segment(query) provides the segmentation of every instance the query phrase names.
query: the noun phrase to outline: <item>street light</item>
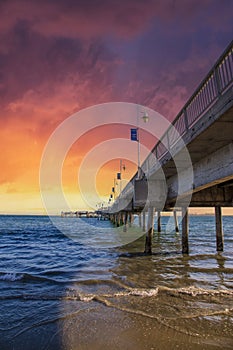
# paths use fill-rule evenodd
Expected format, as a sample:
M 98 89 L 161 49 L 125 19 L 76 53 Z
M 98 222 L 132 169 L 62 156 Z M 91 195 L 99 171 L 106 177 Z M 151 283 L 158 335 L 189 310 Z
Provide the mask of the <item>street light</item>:
M 119 180 L 120 186 L 120 194 L 122 190 L 122 180 L 121 182 L 122 178 L 122 170 L 126 171 L 125 170 L 125 163 L 124 165 L 121 158 L 120 161 L 120 171 L 121 172 L 117 173 L 117 180 Z
M 137 134 L 138 150 L 138 174 L 137 178 L 140 179 L 141 175 L 140 157 L 140 143 L 139 126 L 139 115 L 137 112 Z M 144 110 L 145 111 L 140 113 L 144 113 L 143 114 L 142 118 L 145 123 L 147 123 L 149 121 L 149 117 L 147 112 L 148 111 Z

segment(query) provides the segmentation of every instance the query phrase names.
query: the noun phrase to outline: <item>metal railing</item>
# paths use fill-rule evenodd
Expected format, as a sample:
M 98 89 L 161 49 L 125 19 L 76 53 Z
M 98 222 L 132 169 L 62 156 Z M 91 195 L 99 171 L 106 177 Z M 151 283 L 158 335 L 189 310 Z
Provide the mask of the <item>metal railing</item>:
M 164 156 L 186 132 L 190 130 L 195 124 L 216 102 L 233 84 L 233 41 L 232 41 L 205 78 L 190 98 L 174 120 L 159 142 L 155 146 L 152 151 L 158 160 Z

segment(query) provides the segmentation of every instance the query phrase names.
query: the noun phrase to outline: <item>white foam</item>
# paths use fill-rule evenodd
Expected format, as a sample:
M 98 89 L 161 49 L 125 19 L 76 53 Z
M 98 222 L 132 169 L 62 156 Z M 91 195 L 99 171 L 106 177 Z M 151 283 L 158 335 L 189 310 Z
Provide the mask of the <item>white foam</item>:
M 132 295 L 145 297 L 149 297 L 156 296 L 158 293 L 158 288 L 154 289 L 134 289 L 128 294 Z
M 5 274 L 1 276 L 0 275 L 0 280 L 7 281 L 15 281 L 19 280 L 23 278 L 23 274 L 11 273 L 7 273 Z

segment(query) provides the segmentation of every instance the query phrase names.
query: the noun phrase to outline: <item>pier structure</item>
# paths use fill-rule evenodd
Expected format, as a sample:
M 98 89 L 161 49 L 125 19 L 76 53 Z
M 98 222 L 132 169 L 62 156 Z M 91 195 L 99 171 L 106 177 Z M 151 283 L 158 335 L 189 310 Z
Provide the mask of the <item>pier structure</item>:
M 172 124 L 152 150 L 150 155 L 145 159 L 141 167 L 116 199 L 112 206 L 102 211 L 102 215 L 107 215 L 117 227 L 123 223 L 125 227 L 132 222 L 133 213 L 139 215 L 139 226 L 146 232 L 145 253 L 151 253 L 155 211 L 157 215 L 157 231 L 161 232 L 161 211 L 173 211 L 175 232 L 179 231 L 177 216 L 177 211 L 182 212 L 182 252 L 185 254 L 189 253 L 189 222 L 188 211 L 189 207 L 215 207 L 216 229 L 216 251 L 223 251 L 222 207 L 233 207 L 233 41 L 227 48 L 176 117 Z M 188 152 L 191 164 L 185 161 L 184 149 Z M 192 181 L 189 180 L 192 173 Z
M 93 218 L 98 218 L 101 214 L 95 211 L 65 211 L 67 212 L 62 211 L 61 213 L 61 217 L 75 217 L 82 218 L 80 217 Z

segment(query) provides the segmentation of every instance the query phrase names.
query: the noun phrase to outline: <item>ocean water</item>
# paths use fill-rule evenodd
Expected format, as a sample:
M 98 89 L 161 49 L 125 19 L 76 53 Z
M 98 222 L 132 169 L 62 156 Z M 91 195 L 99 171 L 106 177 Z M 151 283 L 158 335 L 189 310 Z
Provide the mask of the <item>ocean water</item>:
M 115 349 L 192 349 L 233 349 L 233 217 L 223 217 L 224 235 L 224 253 L 216 253 L 215 230 L 214 216 L 190 216 L 190 255 L 181 255 L 181 234 L 177 234 L 172 230 L 165 232 L 169 218 L 162 217 L 162 233 L 154 232 L 153 247 L 153 254 L 149 256 L 143 255 L 145 236 L 123 246 L 105 246 L 95 243 L 108 232 L 107 241 L 115 240 L 116 230 L 109 221 L 98 221 L 97 219 L 53 218 L 53 223 L 47 216 L 0 216 L 0 350 L 44 350 Z M 64 235 L 53 224 L 54 220 L 61 223 L 72 235 Z M 136 221 L 131 231 L 138 231 Z M 124 232 L 126 236 L 132 232 Z

